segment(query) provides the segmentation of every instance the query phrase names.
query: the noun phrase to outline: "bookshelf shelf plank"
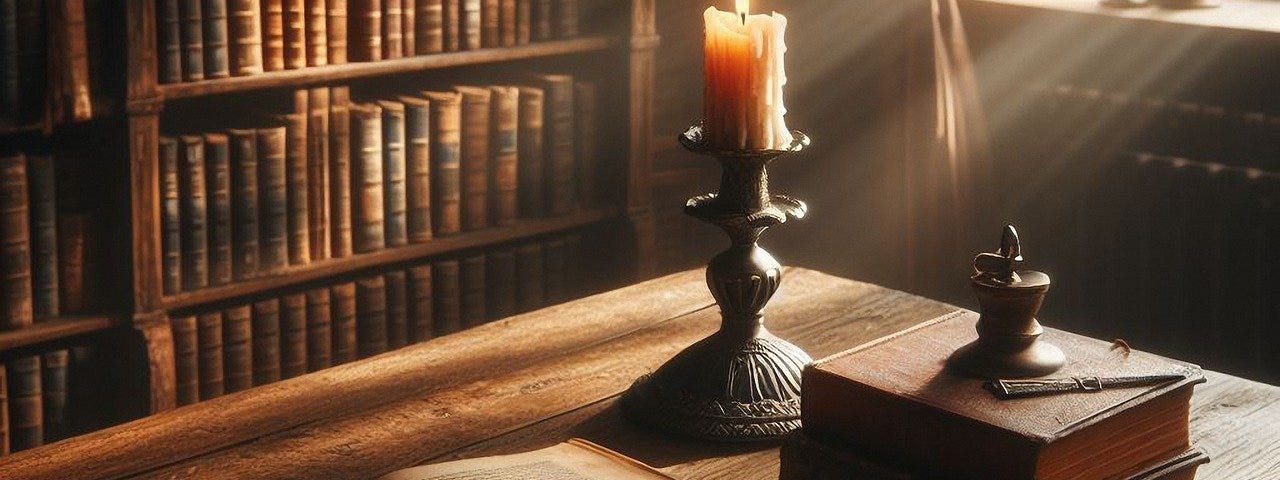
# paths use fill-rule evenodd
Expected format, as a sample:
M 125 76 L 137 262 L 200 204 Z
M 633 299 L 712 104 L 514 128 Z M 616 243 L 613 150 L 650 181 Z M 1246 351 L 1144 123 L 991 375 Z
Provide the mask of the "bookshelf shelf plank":
M 464 250 L 488 246 L 590 225 L 619 216 L 620 212 L 615 208 L 602 208 L 581 211 L 577 213 L 555 218 L 522 220 L 510 227 L 497 227 L 434 239 L 427 243 L 401 247 L 343 258 L 328 260 L 291 268 L 277 275 L 166 296 L 161 303 L 161 309 L 168 311 L 181 310 L 279 290 L 342 275 Z
M 279 87 L 297 87 L 310 84 L 407 73 L 433 69 L 501 62 L 569 54 L 601 51 L 612 47 L 616 42 L 610 36 L 592 36 L 572 39 L 541 42 L 528 45 L 434 54 L 370 62 L 362 62 L 270 72 L 247 76 L 160 85 L 156 86 L 164 99 L 178 99 Z
M 75 316 L 39 321 L 29 327 L 10 331 L 0 332 L 0 353 L 20 348 L 63 339 L 70 337 L 102 331 L 115 327 L 120 323 L 116 318 L 109 316 Z

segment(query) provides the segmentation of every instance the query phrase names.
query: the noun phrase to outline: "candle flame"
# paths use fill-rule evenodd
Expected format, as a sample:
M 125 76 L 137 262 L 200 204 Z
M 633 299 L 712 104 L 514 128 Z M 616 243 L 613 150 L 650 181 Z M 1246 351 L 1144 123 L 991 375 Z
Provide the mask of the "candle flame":
M 740 16 L 744 17 L 748 15 L 749 11 L 749 6 L 750 0 L 736 0 L 736 11 Z

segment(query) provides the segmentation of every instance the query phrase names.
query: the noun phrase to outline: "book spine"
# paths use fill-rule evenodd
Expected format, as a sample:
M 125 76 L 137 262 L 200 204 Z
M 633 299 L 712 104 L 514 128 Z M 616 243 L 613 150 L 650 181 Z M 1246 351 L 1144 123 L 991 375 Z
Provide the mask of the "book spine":
M 409 57 L 417 55 L 416 46 L 416 10 L 415 0 L 402 0 L 401 38 L 402 50 L 402 56 Z
M 491 93 L 488 89 L 478 88 L 461 88 L 462 96 L 461 114 L 462 118 L 461 153 L 462 201 L 462 228 L 466 231 L 480 230 L 489 227 L 489 176 Z
M 225 389 L 227 393 L 235 392 L 251 388 L 254 383 L 253 352 L 252 347 L 252 317 L 251 306 L 243 305 L 224 310 L 223 342 L 224 356 L 224 375 Z
M 546 215 L 546 191 L 544 179 L 544 101 L 545 95 L 542 89 L 521 87 L 519 95 L 519 110 L 518 117 L 519 127 L 517 135 L 518 150 L 517 171 L 517 191 L 519 200 L 520 216 L 528 218 L 540 217 Z
M 519 89 L 515 87 L 492 87 L 492 100 L 490 152 L 489 166 L 491 171 L 488 173 L 490 198 L 489 213 L 492 225 L 509 226 L 515 223 L 518 215 L 518 161 L 519 157 L 518 142 L 518 133 Z
M 177 83 L 183 81 L 182 72 L 181 18 L 177 0 L 157 0 L 157 53 L 158 79 L 159 83 Z M 14 45 L 12 51 L 7 49 L 0 53 L 5 55 L 4 64 L 16 63 L 16 16 L 16 6 L 13 10 L 1 11 L 0 25 L 5 26 L 0 30 L 5 36 L 5 46 Z M 3 79 L 6 93 L 5 98 L 7 104 L 10 96 L 16 96 L 16 64 L 11 72 L 8 67 L 5 72 L 13 75 L 11 83 L 9 76 Z M 14 0 L 0 1 L 0 8 L 10 7 L 14 5 Z M 8 40 L 8 36 L 14 36 L 13 40 Z M 11 87 L 15 92 L 8 92 Z M 6 110 L 13 108 L 6 105 Z
M 459 260 L 442 260 L 433 264 L 432 269 L 434 332 L 436 336 L 445 335 L 462 330 L 462 295 L 460 281 L 460 272 L 461 266 Z
M 554 26 L 553 0 L 533 0 L 531 20 L 533 41 L 542 41 L 554 39 Z
M 9 416 L 10 450 L 15 452 L 43 445 L 44 435 L 41 362 L 40 356 L 30 356 L 10 360 L 7 365 L 7 376 L 9 396 Z
M 385 352 L 388 346 L 387 327 L 387 300 L 385 280 L 382 275 L 356 280 L 357 330 L 357 345 L 359 357 L 364 358 Z
M 546 134 L 545 143 L 547 164 L 545 173 L 548 177 L 547 207 L 550 215 L 556 216 L 568 214 L 574 208 L 574 193 L 576 189 L 575 175 L 574 144 L 574 118 L 573 79 L 567 76 L 555 75 L 546 77 L 545 118 Z
M 461 5 L 462 0 L 442 0 L 443 36 L 443 41 L 444 51 L 452 52 L 461 50 L 462 38 L 462 34 L 460 30 L 462 26 L 461 21 L 462 16 Z
M 444 52 L 444 12 L 442 0 L 416 0 L 415 27 L 415 48 L 417 55 Z
M 502 46 L 501 13 L 501 8 L 499 0 L 481 0 L 481 45 L 486 48 L 498 47 Z
M 89 300 L 86 295 L 85 287 L 85 248 L 88 225 L 88 219 L 86 214 L 60 214 L 58 218 L 58 253 L 60 307 L 62 313 L 80 313 L 85 311 Z
M 262 38 L 261 39 L 263 67 L 264 71 L 276 71 L 285 69 L 286 64 L 285 51 L 284 0 L 260 0 Z
M 461 259 L 460 283 L 462 299 L 461 311 L 462 317 L 462 323 L 465 328 L 475 327 L 484 323 L 486 319 L 487 306 L 485 289 L 487 285 L 485 280 L 486 264 L 485 254 L 477 254 Z
M 228 33 L 230 46 L 231 76 L 241 76 L 262 73 L 264 69 L 262 31 L 262 17 L 259 0 L 227 0 L 229 9 Z
M 183 77 L 184 81 L 196 81 L 204 79 L 204 57 L 202 11 L 201 0 L 179 0 L 180 29 L 182 56 Z
M 163 289 L 166 294 L 173 294 L 182 291 L 182 260 L 181 237 L 182 232 L 180 208 L 181 202 L 178 165 L 178 144 L 175 138 L 161 137 L 158 142 L 158 156 L 160 163 L 162 200 L 161 202 L 162 242 L 162 273 Z
M 259 231 L 259 268 L 261 273 L 278 273 L 286 267 L 288 262 L 288 205 L 286 147 L 287 138 L 286 127 L 270 127 L 257 130 L 258 137 Z
M 17 46 L 19 95 L 17 113 L 17 121 L 22 122 L 39 120 L 43 111 L 47 85 L 46 80 L 48 38 L 46 34 L 44 18 L 45 8 L 43 0 L 17 0 Z
M 530 311 L 542 307 L 544 300 L 544 262 L 542 245 L 536 243 L 520 246 L 516 252 L 516 259 L 517 281 L 516 287 L 517 303 L 519 311 Z
M 579 81 L 574 84 L 575 157 L 576 161 L 577 197 L 579 201 L 589 205 L 599 200 L 601 195 L 596 186 L 598 173 L 597 168 L 598 147 L 596 126 L 599 119 L 597 113 L 598 90 L 595 82 Z
M 481 4 L 482 0 L 461 0 L 461 31 L 460 46 L 462 50 L 479 50 L 482 46 L 482 33 Z
M 390 59 L 401 58 L 403 54 L 403 0 L 381 0 L 382 4 L 381 27 L 382 37 L 381 41 L 382 59 Z
M 381 108 L 375 104 L 352 104 L 350 108 L 352 153 L 352 212 L 353 248 L 356 253 L 365 253 L 379 250 L 385 247 L 384 227 L 384 216 L 382 134 L 382 116 Z
M 434 236 L 446 236 L 461 232 L 461 100 L 455 95 L 440 95 L 432 97 L 430 106 L 431 150 L 431 196 L 433 231 Z
M 347 63 L 348 55 L 348 0 L 327 0 L 327 19 L 326 23 L 327 45 L 328 64 L 334 65 Z
M 208 235 L 208 252 L 209 284 L 214 285 L 230 284 L 233 280 L 231 175 L 230 162 L 230 150 L 228 137 L 223 134 L 204 134 L 208 219 L 207 223 Z
M 577 36 L 579 33 L 580 11 L 579 0 L 554 0 L 554 17 L 557 19 L 555 27 L 555 33 L 558 38 L 571 38 Z
M 29 222 L 31 233 L 30 247 L 31 257 L 33 308 L 33 318 L 38 319 L 54 317 L 60 314 L 58 283 L 58 268 L 55 167 L 53 158 L 49 156 L 33 156 L 28 158 L 28 179 L 30 215 Z
M 307 61 L 306 39 L 307 35 L 306 28 L 306 9 L 305 0 L 283 0 L 282 10 L 283 34 L 283 56 L 285 69 L 296 69 L 306 67 Z
M 407 245 L 407 207 L 405 141 L 405 113 L 403 103 L 384 101 L 379 103 L 382 113 L 382 157 L 384 224 L 384 247 L 395 247 Z
M 179 180 L 181 204 L 180 213 L 182 232 L 182 266 L 183 286 L 185 290 L 192 290 L 208 287 L 208 264 L 207 191 L 204 167 L 205 163 L 203 139 L 198 136 L 183 135 L 179 140 Z
M 357 310 L 354 283 L 349 282 L 331 286 L 331 294 L 332 312 L 331 317 L 332 323 L 331 332 L 332 336 L 331 351 L 332 363 L 336 365 L 354 361 L 357 357 Z
M 500 46 L 513 46 L 517 45 L 517 0 L 499 0 Z
M 406 210 L 405 229 L 408 243 L 424 243 L 432 239 L 431 218 L 430 107 L 428 102 L 415 99 L 405 99 L 405 128 Z
M 307 362 L 308 371 L 312 372 L 327 368 L 332 364 L 332 333 L 331 316 L 332 312 L 331 291 L 327 288 L 321 287 L 312 289 L 306 292 L 307 331 L 306 335 L 307 343 Z
M 432 268 L 430 264 L 411 266 L 407 271 L 407 278 L 409 330 L 409 340 L 416 343 L 430 339 L 433 335 L 433 299 Z
M 287 379 L 299 376 L 307 373 L 307 310 L 305 294 L 299 293 L 287 295 L 281 298 L 280 349 L 281 379 Z
M 48 3 L 49 11 L 47 23 L 52 30 L 48 80 L 52 89 L 49 107 L 53 122 L 84 121 L 92 117 L 90 90 L 89 65 L 84 0 L 56 0 Z
M 325 86 L 308 89 L 308 104 L 310 113 L 307 122 L 307 196 L 308 208 L 309 252 L 312 260 L 323 260 L 331 257 L 331 242 L 329 225 L 331 220 L 330 181 L 330 89 Z
M 533 9 L 532 4 L 534 0 L 516 0 L 516 45 L 526 45 L 531 43 L 532 38 L 532 15 Z
M 328 49 L 328 33 L 327 26 L 328 6 L 325 0 L 305 0 L 305 37 L 306 65 L 311 67 L 328 65 L 329 54 Z
M 199 401 L 199 386 L 200 382 L 199 369 L 199 346 L 196 316 L 185 316 L 172 319 L 171 323 L 174 346 L 177 405 L 189 405 Z
M 544 249 L 544 298 L 547 303 L 559 303 L 565 300 L 566 296 L 565 279 L 566 272 L 565 268 L 567 253 L 565 249 L 564 239 L 557 238 L 545 242 Z
M 230 76 L 229 44 L 228 35 L 228 0 L 202 0 L 204 59 L 205 78 L 224 78 Z
M 301 98 L 297 107 L 303 111 L 286 115 L 286 160 L 287 242 L 288 264 L 293 265 L 303 265 L 310 262 L 310 212 L 309 197 L 310 193 L 307 141 L 307 121 L 309 114 L 307 107 L 307 90 L 298 90 L 296 96 Z
M 0 363 L 0 456 L 8 455 L 10 452 L 10 413 L 8 389 L 7 368 L 5 364 Z
M 68 372 L 70 355 L 68 350 L 56 350 L 43 353 L 41 356 L 42 366 L 43 419 L 46 430 L 45 436 L 46 440 L 50 438 L 51 434 L 60 434 L 67 428 Z
M 254 130 L 230 130 L 228 135 L 230 145 L 232 184 L 233 194 L 231 199 L 233 226 L 232 233 L 233 269 L 234 279 L 241 280 L 252 278 L 259 273 L 259 231 L 260 223 L 258 205 L 258 148 L 257 135 Z
M 0 319 L 0 331 L 26 327 L 33 323 L 32 287 L 31 282 L 29 204 L 27 177 L 27 161 L 24 155 L 0 158 L 0 301 L 4 302 L 3 315 Z M 11 371 L 11 380 L 15 377 Z
M 351 6 L 349 23 L 350 59 L 356 61 L 377 61 L 382 59 L 382 0 L 347 0 Z
M 408 344 L 409 334 L 407 279 L 405 272 L 401 270 L 396 270 L 384 274 L 386 293 L 387 344 L 389 349 L 398 349 Z
M 281 315 L 279 299 L 274 298 L 255 302 L 252 307 L 253 359 L 253 380 L 255 385 L 263 385 L 279 381 L 281 377 L 281 348 L 280 325 Z
M 516 295 L 516 265 L 514 251 L 510 250 L 489 251 L 486 255 L 487 262 L 485 275 L 486 287 L 487 318 L 492 319 L 504 318 L 514 314 L 517 306 Z
M 330 204 L 331 257 L 337 258 L 347 257 L 353 255 L 351 213 L 352 204 L 351 187 L 351 137 L 349 109 L 350 103 L 348 86 L 331 88 L 330 127 L 330 151 L 329 182 Z
M 197 317 L 197 332 L 199 348 L 198 362 L 200 383 L 199 388 L 200 400 L 206 400 L 218 397 L 224 394 L 224 377 L 223 336 L 222 332 L 223 322 L 221 311 L 201 314 Z

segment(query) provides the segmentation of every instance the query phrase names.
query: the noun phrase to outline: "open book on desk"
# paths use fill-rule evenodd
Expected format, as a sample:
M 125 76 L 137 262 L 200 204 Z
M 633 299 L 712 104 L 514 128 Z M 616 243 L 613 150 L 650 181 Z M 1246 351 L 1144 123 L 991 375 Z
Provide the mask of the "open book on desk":
M 519 480 L 530 479 L 553 480 L 673 480 L 672 478 L 638 461 L 590 442 L 580 439 L 571 439 L 566 442 L 542 449 L 518 454 L 461 460 L 404 469 L 383 476 L 378 480 Z

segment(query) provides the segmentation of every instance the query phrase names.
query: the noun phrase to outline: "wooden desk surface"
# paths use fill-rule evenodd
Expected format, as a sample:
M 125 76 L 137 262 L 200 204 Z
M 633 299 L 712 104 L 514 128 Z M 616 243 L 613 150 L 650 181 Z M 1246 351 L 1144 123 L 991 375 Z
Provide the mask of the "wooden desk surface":
M 205 402 L 0 459 L 0 478 L 9 479 L 343 479 L 371 478 L 399 468 L 448 459 L 524 451 L 555 443 L 572 436 L 584 437 L 649 463 L 679 478 L 777 479 L 777 445 L 722 445 L 669 437 L 634 428 L 621 417 L 614 401 L 635 377 L 657 367 L 677 351 L 715 330 L 719 320 L 700 271 L 689 271 L 505 320 L 368 359 Z M 802 269 L 789 269 L 781 290 L 766 312 L 769 327 L 818 358 L 941 315 L 964 313 L 955 307 L 912 295 Z M 1280 471 L 1280 388 L 1208 371 L 1209 382 L 1196 390 L 1191 424 L 1196 441 L 1210 452 L 1213 462 L 1201 469 L 1200 478 L 1265 478 Z

